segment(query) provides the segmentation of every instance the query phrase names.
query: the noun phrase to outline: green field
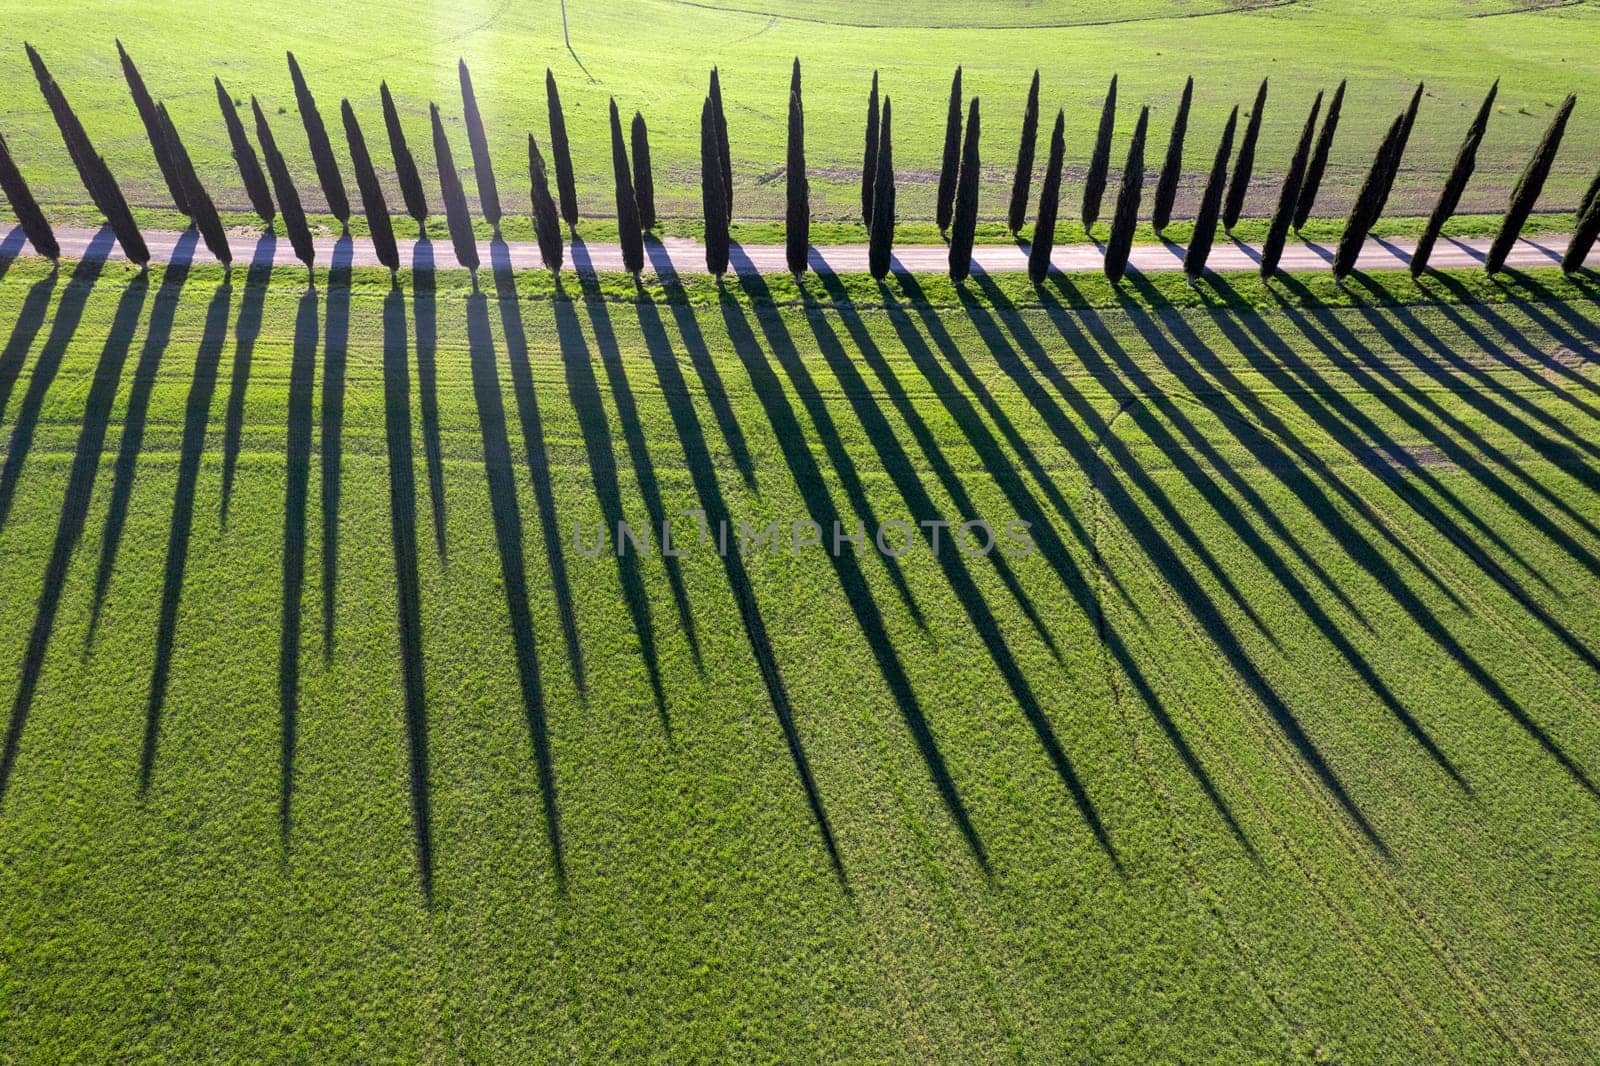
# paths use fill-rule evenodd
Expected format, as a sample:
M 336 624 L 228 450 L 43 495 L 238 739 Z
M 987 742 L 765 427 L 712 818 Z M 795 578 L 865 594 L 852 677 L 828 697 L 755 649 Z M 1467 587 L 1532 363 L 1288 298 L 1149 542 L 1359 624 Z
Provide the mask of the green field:
M 781 218 L 788 65 L 802 58 L 814 213 L 821 220 L 856 221 L 866 87 L 875 68 L 895 106 L 901 217 L 930 220 L 951 71 L 964 63 L 965 89 L 983 98 L 984 218 L 1003 218 L 1028 80 L 1041 71 L 1045 137 L 1055 108 L 1066 111 L 1066 200 L 1075 205 L 1107 81 L 1120 74 L 1118 164 L 1140 104 L 1152 107 L 1149 165 L 1158 167 L 1184 76 L 1194 74 L 1197 84 L 1178 216 L 1191 213 L 1229 106 L 1248 108 L 1260 77 L 1272 78 L 1248 215 L 1268 215 L 1313 94 L 1350 78 L 1344 114 L 1318 212 L 1342 219 L 1383 132 L 1421 79 L 1428 89 L 1389 213 L 1426 215 L 1463 133 L 1491 80 L 1503 79 L 1498 105 L 1463 212 L 1496 214 L 1556 106 L 1571 91 L 1581 99 L 1541 207 L 1572 211 L 1600 154 L 1600 6 L 1506 0 L 1421 0 L 1400 10 L 1379 0 L 1255 3 L 1244 0 L 1140 0 L 1117 5 L 1013 0 L 986 3 L 807 0 L 643 0 L 622 6 L 572 2 L 568 13 L 575 58 L 564 48 L 557 0 L 464 0 L 447 4 L 224 4 L 166 0 L 130 5 L 109 0 L 64 0 L 8 11 L 9 47 L 0 58 L 0 124 L 42 201 L 66 214 L 86 201 L 34 82 L 20 41 L 38 46 L 134 204 L 167 206 L 166 193 L 123 81 L 111 38 L 125 42 L 156 97 L 165 98 L 207 185 L 224 208 L 248 210 L 209 82 L 215 72 L 242 101 L 259 95 L 313 209 L 321 204 L 282 53 L 297 53 L 344 159 L 337 104 L 348 95 L 369 135 L 382 141 L 377 83 L 386 78 L 406 116 L 411 143 L 433 189 L 426 104 L 437 101 L 452 124 L 458 164 L 468 164 L 455 61 L 464 57 L 472 68 L 508 213 L 527 214 L 526 133 L 547 136 L 542 71 L 555 69 L 566 106 L 584 214 L 615 216 L 605 108 L 613 95 L 625 113 L 640 108 L 651 125 L 659 206 L 664 215 L 698 219 L 698 113 L 712 63 L 723 71 L 739 218 Z
M 750 278 L 720 298 L 708 282 L 641 301 L 470 291 L 464 275 L 355 277 L 305 291 L 292 272 L 251 277 L 71 264 L 58 278 L 19 260 L 0 279 L 0 624 L 8 748 L 0 816 L 0 1058 L 57 1059 L 649 1060 L 1592 1061 L 1600 1051 L 1600 795 L 1597 435 L 1600 399 L 1593 282 L 1524 274 L 1499 291 L 1472 278 L 1428 280 L 1426 294 L 1375 277 L 1331 307 L 1315 288 L 1138 283 L 1131 299 L 1062 279 L 1025 304 L 991 281 L 968 298 L 903 279 L 881 295 L 854 279 L 807 280 L 805 305 Z M 1031 521 L 1036 550 L 1028 555 L 790 549 L 617 556 L 577 551 L 572 524 L 646 523 L 693 509 L 733 522 Z

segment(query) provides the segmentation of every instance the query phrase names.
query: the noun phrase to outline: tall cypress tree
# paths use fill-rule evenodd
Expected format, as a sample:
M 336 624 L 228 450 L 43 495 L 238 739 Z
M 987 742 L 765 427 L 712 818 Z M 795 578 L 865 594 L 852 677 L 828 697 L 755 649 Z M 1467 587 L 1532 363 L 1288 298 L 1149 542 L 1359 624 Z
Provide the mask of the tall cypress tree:
M 643 268 L 644 257 L 641 225 L 631 177 L 631 167 L 623 135 L 619 112 L 613 97 L 610 103 L 610 121 L 616 207 L 620 242 L 625 267 L 637 283 Z
M 959 285 L 969 277 L 977 219 L 981 163 L 979 151 L 980 117 L 979 98 L 974 96 L 969 105 L 950 239 L 948 257 L 950 277 Z
M 1498 78 L 1488 92 L 1458 151 L 1454 165 L 1409 263 L 1412 277 L 1418 277 L 1425 269 L 1443 225 L 1452 216 L 1475 169 L 1477 152 L 1486 130 L 1498 89 Z
M 1335 277 L 1341 281 L 1354 269 L 1371 227 L 1381 215 L 1383 193 L 1389 170 L 1398 166 L 1398 148 L 1404 126 L 1404 112 L 1395 118 L 1379 147 L 1358 194 L 1337 247 L 1333 267 Z
M 1556 155 L 1569 118 L 1576 101 L 1576 94 L 1571 94 L 1563 102 L 1514 189 L 1501 227 L 1488 253 L 1485 264 L 1487 272 L 1492 274 L 1502 269 L 1506 257 L 1515 243 L 1540 194 Z
M 294 56 L 290 51 L 287 58 L 298 106 L 307 135 L 308 143 L 320 184 L 330 211 L 342 225 L 347 225 L 350 213 L 347 195 L 322 117 Z
M 1324 174 L 1339 120 L 1347 81 L 1341 80 L 1327 110 L 1323 126 L 1307 166 L 1298 196 L 1293 218 L 1293 227 L 1297 232 L 1302 229 L 1309 218 Z
M 1040 75 L 1036 69 L 1026 103 L 1015 173 L 1008 213 L 1008 226 L 1011 233 L 1016 236 L 1025 222 L 1035 155 L 1038 127 Z
M 1576 217 L 1581 218 L 1587 213 L 1589 208 L 1600 196 L 1600 172 L 1597 172 L 1592 180 L 1579 204 Z
M 553 72 L 547 67 L 546 77 L 547 105 L 551 148 L 555 170 L 561 215 L 573 234 L 579 217 L 571 157 L 563 110 Z
M 1114 131 L 1117 89 L 1117 76 L 1113 75 L 1104 101 L 1084 187 L 1081 216 L 1085 231 L 1089 230 L 1098 219 L 1107 179 L 1112 139 Z
M 497 234 L 502 212 L 485 132 L 469 71 L 463 59 L 458 59 L 458 75 L 463 101 L 465 121 L 482 214 Z
M 805 133 L 799 60 L 796 56 L 792 72 L 788 116 L 786 181 L 786 221 L 785 232 L 787 264 L 791 273 L 797 276 L 805 272 L 808 266 L 810 217 L 809 190 L 805 150 Z
M 253 209 L 270 226 L 276 215 L 270 189 L 255 150 L 248 138 L 233 102 L 219 78 L 214 78 L 215 90 L 230 140 L 231 150 Z
M 1582 268 L 1596 240 L 1600 235 L 1600 196 L 1588 197 L 1587 207 L 1578 217 L 1577 224 L 1572 238 L 1562 260 L 1562 268 L 1565 273 L 1570 274 Z M 1597 174 L 1596 182 L 1600 184 L 1600 174 Z
M 557 276 L 563 264 L 563 248 L 558 211 L 550 192 L 544 160 L 538 149 L 534 136 L 530 132 L 528 139 L 533 220 L 543 264 Z
M 399 266 L 398 250 L 388 206 L 361 129 L 348 99 L 341 101 L 341 113 L 359 193 L 375 252 L 381 264 L 389 269 L 393 278 Z
M 3 135 L 0 135 L 0 186 L 29 241 L 38 253 L 53 261 L 59 259 L 60 252 L 59 245 L 48 222 L 13 159 Z
M 385 82 L 380 82 L 380 91 L 387 134 L 395 166 L 397 179 L 408 214 L 418 223 L 419 232 L 424 233 L 429 210 L 422 182 L 412 153 L 409 148 L 392 96 Z
M 1259 268 L 1262 279 L 1270 278 L 1277 267 L 1291 223 L 1315 134 L 1323 95 L 1319 91 L 1315 98 L 1291 161 L 1261 254 Z
M 889 272 L 891 264 L 895 219 L 895 205 L 896 193 L 892 141 L 892 111 L 890 98 L 885 95 L 880 126 L 874 192 L 872 222 L 869 234 L 869 271 L 875 279 L 882 280 Z
M 459 263 L 471 271 L 476 286 L 476 271 L 480 262 L 468 206 L 462 184 L 454 163 L 452 150 L 445 132 L 437 105 L 430 103 L 430 119 L 447 225 L 456 257 Z
M 291 175 L 281 153 L 278 149 L 264 114 L 256 98 L 252 97 L 251 102 L 257 134 L 289 241 L 296 255 L 311 272 L 314 260 L 314 247 L 304 211 Z
M 708 95 L 703 103 L 701 117 L 701 162 L 702 198 L 705 227 L 705 251 L 708 271 L 719 278 L 726 273 L 729 260 L 729 247 L 727 203 L 722 187 L 721 157 L 719 152 L 715 115 L 711 100 Z
M 1423 83 L 1418 83 L 1407 109 L 1403 114 L 1400 135 L 1393 149 L 1393 165 L 1386 169 L 1378 203 L 1377 215 L 1374 220 L 1381 215 L 1391 192 L 1418 112 L 1424 89 Z
M 730 223 L 733 217 L 733 195 L 730 140 L 720 84 L 719 70 L 714 65 L 710 75 L 710 98 L 712 102 L 718 141 L 719 160 L 726 207 L 725 214 Z
M 1230 234 L 1241 215 L 1252 175 L 1255 152 L 1268 90 L 1268 80 L 1264 78 L 1258 90 L 1241 145 L 1237 161 L 1230 182 L 1224 204 L 1223 217 L 1224 230 Z
M 1042 188 L 1038 214 L 1029 251 L 1028 273 L 1035 286 L 1042 284 L 1048 273 L 1053 250 L 1064 158 L 1064 112 L 1059 110 L 1051 137 L 1048 161 Z
M 961 92 L 962 70 L 958 65 L 953 78 L 948 106 L 941 168 L 936 197 L 936 221 L 941 234 L 946 234 L 951 224 L 960 163 L 962 125 L 961 118 Z
M 880 109 L 878 85 L 878 73 L 874 70 L 868 100 L 861 187 L 862 220 L 870 228 L 871 222 L 879 144 Z
M 1159 236 L 1170 220 L 1172 208 L 1181 174 L 1183 151 L 1193 92 L 1193 79 L 1191 75 L 1186 81 L 1175 117 L 1168 143 L 1163 167 L 1155 190 L 1152 217 L 1153 228 Z
M 191 212 L 191 217 L 209 251 L 226 267 L 231 266 L 232 253 L 214 203 L 200 181 L 191 159 L 163 103 L 157 105 L 158 122 L 163 134 L 167 153 L 172 162 Z
M 121 191 L 102 155 L 96 161 L 106 205 L 106 218 L 128 259 L 144 269 L 150 261 L 150 254 Z
M 1148 106 L 1141 109 L 1130 145 L 1105 253 L 1104 272 L 1113 285 L 1119 284 L 1124 274 L 1136 226 L 1144 179 L 1144 149 L 1148 120 Z
M 1236 105 L 1232 110 L 1225 126 L 1202 197 L 1190 242 L 1185 253 L 1183 268 L 1190 280 L 1202 275 L 1215 238 L 1237 123 L 1238 109 Z
M 125 80 L 153 150 L 160 171 L 178 212 L 187 216 L 191 214 L 185 195 L 182 179 L 163 143 L 163 133 L 155 104 L 144 83 L 142 77 L 118 38 L 115 42 Z
M 630 134 L 632 157 L 634 193 L 638 209 L 641 228 L 646 231 L 653 230 L 657 223 L 654 195 L 653 173 L 647 126 L 641 112 L 636 111 L 631 123 Z

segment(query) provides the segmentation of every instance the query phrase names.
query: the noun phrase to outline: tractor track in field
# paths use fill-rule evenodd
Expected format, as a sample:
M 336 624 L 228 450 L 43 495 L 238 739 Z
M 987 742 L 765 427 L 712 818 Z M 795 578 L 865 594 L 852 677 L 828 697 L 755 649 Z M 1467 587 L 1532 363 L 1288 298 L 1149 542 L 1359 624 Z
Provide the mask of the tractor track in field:
M 1093 28 L 1144 22 L 1175 21 L 1233 15 L 1245 15 L 1272 9 L 1297 5 L 1303 0 L 1256 0 L 1236 6 L 1196 12 L 1177 11 L 1120 18 L 1087 19 L 1075 21 L 1001 23 L 964 23 L 941 26 L 918 23 L 879 23 L 826 18 L 746 8 L 702 0 L 660 0 L 670 6 L 695 8 L 728 14 L 859 29 L 897 30 L 1012 31 L 1020 30 Z

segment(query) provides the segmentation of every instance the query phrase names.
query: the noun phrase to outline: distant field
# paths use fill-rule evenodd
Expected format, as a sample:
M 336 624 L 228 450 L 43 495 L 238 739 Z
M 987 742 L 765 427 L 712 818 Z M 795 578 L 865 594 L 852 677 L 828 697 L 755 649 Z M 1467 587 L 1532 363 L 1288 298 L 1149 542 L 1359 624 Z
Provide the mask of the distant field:
M 1121 74 L 1118 165 L 1139 104 L 1152 106 L 1151 167 L 1159 163 L 1183 78 L 1197 78 L 1180 214 L 1190 210 L 1229 105 L 1248 106 L 1260 76 L 1272 83 L 1248 214 L 1267 214 L 1312 96 L 1348 76 L 1352 83 L 1319 212 L 1342 217 L 1383 130 L 1421 79 L 1428 92 L 1390 210 L 1397 215 L 1426 215 L 1473 110 L 1492 80 L 1502 78 L 1500 102 L 1463 210 L 1495 214 L 1562 96 L 1574 90 L 1581 98 L 1542 207 L 1571 211 L 1600 154 L 1600 6 L 1430 0 L 1400 7 L 1374 0 L 1282 4 L 1147 0 L 1130 3 L 841 3 L 830 0 L 645 0 L 623 5 L 570 3 L 570 35 L 583 69 L 562 45 L 560 7 L 550 0 L 398 5 L 387 3 L 233 5 L 164 0 L 132 6 L 101 0 L 67 0 L 8 11 L 6 48 L 0 60 L 0 124 L 43 200 L 62 206 L 86 202 L 29 72 L 20 41 L 38 44 L 134 201 L 158 207 L 166 197 L 118 69 L 112 38 L 120 35 L 170 110 L 224 207 L 246 208 L 209 82 L 216 73 L 246 102 L 253 92 L 267 105 L 313 207 L 319 203 L 282 53 L 295 50 L 335 131 L 339 98 L 349 94 L 371 137 L 381 130 L 376 85 L 385 78 L 397 94 L 424 168 L 431 168 L 425 106 L 435 99 L 452 119 L 458 162 L 467 159 L 454 62 L 464 56 L 473 69 L 505 200 L 527 211 L 525 133 L 547 134 L 541 73 L 550 65 L 560 79 L 574 141 L 583 211 L 614 215 L 605 114 L 610 95 L 627 111 L 641 108 L 651 124 L 661 210 L 670 215 L 698 217 L 698 113 L 710 65 L 720 64 L 726 93 L 740 218 L 780 218 L 788 68 L 795 54 L 804 62 L 809 161 L 819 219 L 855 219 L 865 93 L 873 68 L 894 100 L 902 216 L 929 219 L 951 71 L 964 63 L 967 91 L 983 97 L 985 174 L 982 214 L 998 219 L 1004 208 L 1028 79 L 1041 69 L 1045 115 L 1062 106 L 1067 124 L 1068 204 L 1075 204 L 1106 82 Z
M 0 1059 L 589 1060 L 974 1061 L 1071 1056 L 1097 1061 L 1589 1062 L 1600 1056 L 1596 883 L 1600 878 L 1599 487 L 1600 351 L 1591 280 L 1513 279 L 1513 303 L 1476 277 L 1428 281 L 1436 305 L 1323 307 L 1250 289 L 1224 307 L 1063 305 L 1110 297 L 1061 280 L 1044 303 L 1007 310 L 1000 291 L 957 302 L 946 287 L 809 309 L 697 285 L 689 303 L 470 296 L 459 274 L 390 293 L 370 274 L 304 292 L 290 271 L 262 284 L 79 264 L 57 279 L 19 261 L 0 280 L 0 701 L 13 749 L 0 806 Z M 735 567 L 700 545 L 683 560 L 577 552 L 571 526 L 670 517 L 692 532 L 691 509 L 737 522 L 1033 521 L 1033 555 L 907 554 L 758 550 Z

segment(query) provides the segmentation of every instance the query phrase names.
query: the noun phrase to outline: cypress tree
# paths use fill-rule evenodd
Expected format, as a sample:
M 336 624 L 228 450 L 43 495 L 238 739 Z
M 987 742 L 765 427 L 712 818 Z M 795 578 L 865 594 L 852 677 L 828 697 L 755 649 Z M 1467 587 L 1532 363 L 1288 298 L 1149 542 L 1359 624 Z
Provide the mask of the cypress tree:
M 434 145 L 447 226 L 458 262 L 472 272 L 475 286 L 479 257 L 468 207 L 461 181 L 453 161 L 453 155 L 445 132 L 437 105 L 430 103 L 430 115 Z
M 1304 176 L 1294 212 L 1293 227 L 1297 232 L 1303 228 L 1311 213 L 1324 174 L 1339 120 L 1347 81 L 1341 80 L 1328 108 L 1322 129 L 1319 135 Z
M 1011 233 L 1016 236 L 1025 222 L 1037 139 L 1040 77 L 1037 69 L 1033 77 L 1026 105 L 1008 215 L 1008 226 Z
M 882 280 L 890 272 L 895 220 L 895 201 L 896 195 L 892 143 L 892 111 L 890 98 L 885 95 L 880 126 L 874 192 L 872 221 L 869 233 L 869 271 L 875 279 Z
M 250 142 L 231 98 L 218 78 L 213 78 L 219 105 L 228 131 L 232 153 L 253 208 L 260 217 L 270 226 L 275 217 L 275 209 L 269 187 L 256 152 Z
M 1183 269 L 1190 279 L 1201 276 L 1214 241 L 1237 122 L 1238 110 L 1236 105 L 1230 113 L 1219 144 L 1197 214 L 1191 239 L 1184 258 Z
M 1142 107 L 1130 145 L 1104 259 L 1104 272 L 1114 286 L 1119 284 L 1124 274 L 1136 226 L 1144 179 L 1144 149 L 1148 120 L 1148 107 Z
M 1600 195 L 1600 171 L 1595 175 L 1580 202 L 1576 217 L 1581 218 Z
M 632 181 L 630 164 L 623 136 L 619 113 L 613 97 L 610 104 L 610 120 L 615 192 L 619 237 L 625 268 L 634 278 L 636 283 L 643 268 L 644 254 L 639 214 Z
M 545 163 L 533 136 L 530 132 L 528 140 L 533 219 L 541 256 L 545 266 L 558 276 L 563 263 L 563 248 L 558 211 L 550 193 Z
M 1258 90 L 1224 202 L 1223 221 L 1224 230 L 1230 234 L 1241 215 L 1252 175 L 1256 146 L 1267 96 L 1268 82 L 1264 77 Z
M 1578 218 L 1577 224 L 1572 238 L 1562 260 L 1562 270 L 1569 275 L 1582 268 L 1600 232 L 1600 196 L 1588 197 L 1588 206 Z M 1600 184 L 1600 175 L 1597 175 L 1596 182 Z
M 1163 167 L 1155 190 L 1151 221 L 1158 236 L 1169 222 L 1181 173 L 1184 144 L 1193 91 L 1193 76 L 1187 79 L 1174 120 L 1168 143 Z
M 1576 94 L 1570 94 L 1561 105 L 1514 189 L 1501 227 L 1486 258 L 1485 269 L 1491 274 L 1500 270 L 1538 198 L 1556 155 L 1567 123 L 1576 101 Z
M 1418 277 L 1425 269 L 1443 225 L 1452 216 L 1475 169 L 1476 156 L 1488 123 L 1498 88 L 1498 78 L 1486 96 L 1458 151 L 1454 165 L 1409 263 L 1412 277 Z
M 703 211 L 705 224 L 705 250 L 708 271 L 719 278 L 727 271 L 729 256 L 728 221 L 726 214 L 726 198 L 721 185 L 722 175 L 715 117 L 712 103 L 709 96 L 703 102 L 701 117 L 701 166 Z
M 1038 214 L 1029 251 L 1029 276 L 1036 286 L 1041 284 L 1047 275 L 1053 250 L 1064 157 L 1064 112 L 1059 111 L 1051 137 L 1048 161 L 1042 189 Z
M 398 251 L 388 206 L 361 129 L 348 99 L 341 101 L 341 113 L 356 181 L 369 231 L 378 260 L 395 275 L 399 265 Z
M 862 220 L 870 229 L 875 191 L 879 138 L 880 111 L 878 85 L 878 73 L 874 70 L 868 102 L 861 186 Z
M 974 97 L 969 106 L 949 246 L 949 270 L 952 280 L 959 285 L 969 277 L 978 210 L 980 174 L 979 142 L 980 126 L 979 97 Z
M 231 266 L 232 256 L 225 232 L 213 201 L 201 183 L 197 173 L 165 106 L 163 102 L 157 105 L 158 121 L 164 136 L 166 150 L 175 170 L 191 212 L 191 217 L 209 252 L 227 267 Z
M 1316 122 L 1321 109 L 1322 93 L 1318 91 L 1291 160 L 1262 251 L 1259 268 L 1262 279 L 1270 278 L 1277 267 L 1291 223 L 1316 129 Z
M 1097 133 L 1084 186 L 1082 206 L 1082 220 L 1087 232 L 1098 219 L 1107 179 L 1112 138 L 1114 130 L 1117 88 L 1117 76 L 1113 75 L 1102 109 Z
M 177 210 L 187 216 L 191 215 L 181 176 L 164 144 L 162 127 L 155 104 L 147 89 L 139 72 L 118 38 L 115 42 L 123 73 L 140 118 L 152 147 L 158 166 Z
M 257 134 L 287 235 L 296 255 L 311 271 L 314 260 L 314 247 L 304 211 L 294 183 L 257 99 L 252 97 L 251 102 Z
M 573 234 L 579 217 L 571 157 L 563 110 L 553 72 L 547 68 L 546 77 L 547 103 L 551 148 L 555 170 L 561 215 Z
M 319 181 L 330 211 L 342 225 L 347 225 L 350 213 L 347 195 L 322 117 L 292 52 L 286 53 L 298 107 L 307 135 L 310 150 Z
M 718 152 L 725 203 L 725 217 L 731 222 L 733 215 L 733 195 L 730 140 L 723 102 L 718 68 L 713 67 L 710 76 L 710 93 L 716 126 Z
M 788 116 L 786 183 L 786 222 L 785 231 L 787 264 L 791 273 L 797 276 L 805 272 L 808 265 L 810 216 L 809 191 L 805 151 L 805 134 L 799 60 L 796 56 L 792 72 Z
M 66 147 L 82 182 L 92 201 L 104 216 L 110 214 L 108 199 L 103 189 L 104 180 L 99 159 L 82 126 L 53 77 L 45 66 L 40 55 L 31 45 L 25 43 L 25 48 L 41 91 L 63 138 Z
M 119 243 L 130 261 L 144 268 L 149 264 L 150 254 L 120 189 L 103 157 L 97 157 L 96 162 L 102 185 L 102 194 L 106 203 L 106 217 Z
M 947 232 L 951 223 L 960 163 L 962 126 L 961 119 L 961 90 L 962 70 L 958 65 L 953 78 L 948 106 L 942 162 L 936 197 L 936 220 L 941 236 Z
M 485 132 L 468 68 L 463 59 L 458 59 L 458 74 L 463 101 L 465 121 L 482 214 L 497 234 L 502 212 Z
M 1408 140 L 1415 121 L 1424 90 L 1423 84 L 1419 83 L 1415 90 L 1408 107 L 1402 118 L 1402 124 L 1399 137 L 1393 149 L 1392 166 L 1386 169 L 1374 221 L 1381 216 L 1396 179 Z
M 417 222 L 420 232 L 424 232 L 429 211 L 426 196 L 414 158 L 410 150 L 391 94 L 385 82 L 380 82 L 380 90 L 388 139 L 395 165 L 397 179 L 408 214 Z
M 48 222 L 13 160 L 4 136 L 0 134 L 0 186 L 29 241 L 38 253 L 53 261 L 59 259 L 60 252 L 59 245 Z
M 653 230 L 657 222 L 654 196 L 653 175 L 647 126 L 641 112 L 636 111 L 631 123 L 630 134 L 632 157 L 634 194 L 638 208 L 641 228 L 646 231 Z
M 1333 267 L 1336 278 L 1342 281 L 1354 268 L 1371 227 L 1380 215 L 1386 175 L 1390 168 L 1398 166 L 1397 148 L 1404 128 L 1403 112 L 1392 123 L 1378 149 L 1354 204 L 1337 247 Z

